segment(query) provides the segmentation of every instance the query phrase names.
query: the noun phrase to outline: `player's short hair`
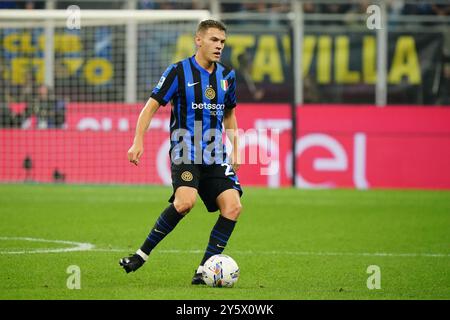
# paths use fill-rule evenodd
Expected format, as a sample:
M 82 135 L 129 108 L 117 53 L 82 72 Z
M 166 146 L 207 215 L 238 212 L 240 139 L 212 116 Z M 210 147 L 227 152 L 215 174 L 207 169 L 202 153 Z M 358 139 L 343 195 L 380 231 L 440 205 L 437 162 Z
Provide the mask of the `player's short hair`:
M 216 20 L 208 19 L 209 20 L 204 20 L 200 22 L 197 29 L 197 33 L 206 31 L 210 28 L 215 28 L 220 30 L 226 32 L 226 26 L 221 22 Z

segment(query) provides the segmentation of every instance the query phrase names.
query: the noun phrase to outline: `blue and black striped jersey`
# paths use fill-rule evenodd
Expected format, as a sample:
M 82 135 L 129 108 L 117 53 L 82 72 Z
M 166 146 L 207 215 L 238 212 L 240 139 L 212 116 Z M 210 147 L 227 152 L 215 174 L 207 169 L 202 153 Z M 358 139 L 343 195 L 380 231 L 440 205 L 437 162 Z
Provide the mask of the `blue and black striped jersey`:
M 234 108 L 236 104 L 236 80 L 235 71 L 219 63 L 215 63 L 214 71 L 210 73 L 197 63 L 194 55 L 169 66 L 163 74 L 159 82 L 153 90 L 151 96 L 164 106 L 171 100 L 172 108 L 170 125 L 171 143 L 170 153 L 171 161 L 177 163 L 183 161 L 207 164 L 226 162 L 226 152 L 222 137 L 222 126 L 225 110 Z

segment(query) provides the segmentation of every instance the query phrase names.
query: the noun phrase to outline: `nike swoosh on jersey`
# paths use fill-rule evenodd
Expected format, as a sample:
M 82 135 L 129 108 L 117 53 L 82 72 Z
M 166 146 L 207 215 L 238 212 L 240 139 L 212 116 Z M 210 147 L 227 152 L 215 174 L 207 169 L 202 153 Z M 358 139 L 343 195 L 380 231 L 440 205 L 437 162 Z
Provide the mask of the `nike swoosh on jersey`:
M 200 82 L 190 83 L 189 82 L 187 83 L 188 87 L 189 87 L 193 86 L 199 83 Z
M 222 246 L 218 244 L 216 246 L 219 248 L 223 248 L 224 250 L 225 246 Z

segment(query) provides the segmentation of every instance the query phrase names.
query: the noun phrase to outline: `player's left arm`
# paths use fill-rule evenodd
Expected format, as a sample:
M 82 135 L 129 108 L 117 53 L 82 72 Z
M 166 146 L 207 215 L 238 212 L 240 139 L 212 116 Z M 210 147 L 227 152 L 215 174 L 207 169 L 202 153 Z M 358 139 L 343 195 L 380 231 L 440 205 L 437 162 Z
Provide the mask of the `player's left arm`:
M 236 173 L 241 164 L 240 158 L 239 145 L 238 126 L 235 112 L 235 108 L 230 109 L 225 109 L 224 120 L 224 125 L 228 139 L 229 139 L 232 145 L 231 164 Z

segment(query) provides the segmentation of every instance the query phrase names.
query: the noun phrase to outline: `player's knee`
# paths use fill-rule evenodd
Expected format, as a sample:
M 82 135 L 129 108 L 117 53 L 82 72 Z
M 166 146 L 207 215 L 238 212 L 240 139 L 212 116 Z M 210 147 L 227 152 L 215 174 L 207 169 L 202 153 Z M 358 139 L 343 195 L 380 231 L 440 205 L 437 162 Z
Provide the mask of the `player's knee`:
M 240 203 L 236 203 L 226 207 L 222 212 L 222 215 L 227 218 L 232 220 L 236 221 L 240 215 L 242 210 L 242 206 Z
M 186 214 L 193 208 L 195 204 L 195 200 L 189 199 L 175 199 L 174 204 L 175 209 L 181 214 L 185 215 Z

